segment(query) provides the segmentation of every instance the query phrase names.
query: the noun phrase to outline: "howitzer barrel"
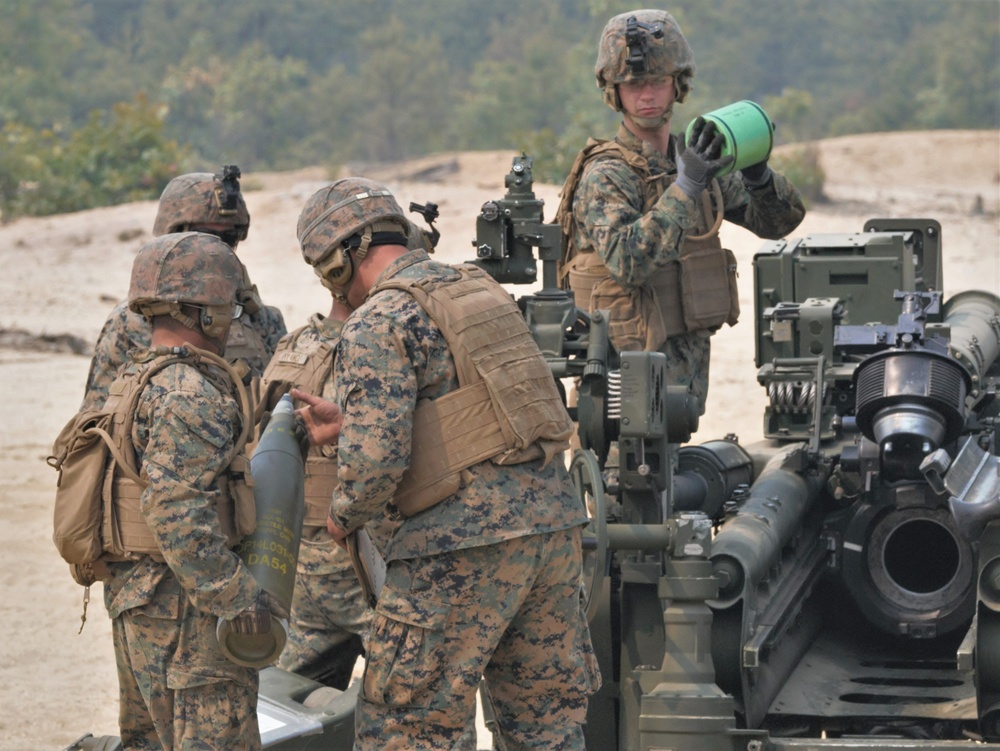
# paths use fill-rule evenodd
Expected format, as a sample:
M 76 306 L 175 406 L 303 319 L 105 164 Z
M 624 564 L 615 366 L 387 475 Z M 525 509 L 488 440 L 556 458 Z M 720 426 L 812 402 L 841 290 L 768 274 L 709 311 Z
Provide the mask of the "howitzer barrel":
M 274 409 L 251 459 L 251 473 L 255 482 L 254 491 L 256 515 L 256 529 L 237 546 L 236 551 L 263 589 L 289 609 L 292 600 L 304 512 L 304 461 L 295 435 L 294 409 L 291 397 L 285 394 Z M 271 630 L 268 634 L 250 635 L 233 633 L 227 620 L 220 619 L 217 631 L 220 646 L 227 657 L 238 664 L 254 667 L 263 667 L 273 662 L 280 653 L 287 639 L 287 622 L 272 616 Z
M 968 624 L 975 606 L 975 556 L 971 544 L 964 539 L 950 513 L 945 509 L 919 505 L 897 508 L 880 505 L 863 505 L 853 517 L 844 532 L 842 547 L 842 578 L 849 592 L 869 621 L 887 633 L 917 639 L 933 638 Z
M 954 357 L 968 369 L 972 377 L 974 396 L 980 387 L 983 377 L 1000 355 L 1000 297 L 983 291 L 966 291 L 950 297 L 943 310 L 945 322 L 951 327 L 949 348 Z

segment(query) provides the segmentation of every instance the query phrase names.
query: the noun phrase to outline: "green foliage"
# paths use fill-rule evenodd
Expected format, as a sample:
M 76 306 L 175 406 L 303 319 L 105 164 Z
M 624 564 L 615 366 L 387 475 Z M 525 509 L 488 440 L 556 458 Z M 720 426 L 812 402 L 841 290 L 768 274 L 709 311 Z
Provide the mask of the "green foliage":
M 493 43 L 475 63 L 468 87 L 454 109 L 452 142 L 455 148 L 516 148 L 535 131 L 542 140 L 548 137 L 563 138 L 568 125 L 579 117 L 593 119 L 593 113 L 603 113 L 604 107 L 594 85 L 593 62 L 596 46 L 593 41 L 567 31 L 566 26 L 546 21 L 543 4 L 533 13 L 516 17 L 495 33 Z
M 818 136 L 821 131 L 818 125 L 812 121 L 814 106 L 813 97 L 809 92 L 786 87 L 779 96 L 765 97 L 761 105 L 775 125 L 774 139 L 778 143 L 791 143 L 810 139 Z
M 73 103 L 76 97 L 72 83 L 79 56 L 89 41 L 85 32 L 87 17 L 74 0 L 0 0 L 0 95 L 0 123 L 20 121 L 30 125 L 49 124 L 68 120 L 73 114 Z
M 520 131 L 515 134 L 515 148 L 533 157 L 533 178 L 539 182 L 561 185 L 565 180 L 577 155 L 587 142 L 588 138 L 595 133 L 606 133 L 609 138 L 615 131 L 616 126 L 612 117 L 606 117 L 604 122 L 584 119 L 580 114 L 573 118 L 570 126 L 559 132 L 551 128 L 529 131 Z M 613 114 L 608 110 L 607 115 Z
M 536 177 L 557 183 L 588 136 L 612 137 L 621 118 L 604 105 L 594 83 L 593 68 L 600 31 L 610 16 L 638 7 L 629 0 L 465 0 L 456 3 L 425 0 L 308 0 L 217 2 L 207 0 L 0 0 L 0 124 L 9 148 L 1 157 L 0 189 L 8 215 L 27 194 L 10 182 L 44 193 L 32 206 L 76 204 L 83 199 L 66 183 L 67 155 L 75 132 L 99 149 L 91 111 L 112 112 L 116 102 L 150 101 L 165 105 L 158 121 L 163 144 L 181 143 L 199 163 L 237 163 L 246 171 L 387 161 L 452 149 L 524 149 L 534 157 Z M 675 109 L 673 130 L 680 133 L 694 116 L 744 98 L 761 103 L 777 123 L 776 138 L 780 145 L 857 132 L 935 128 L 1000 128 L 1000 3 L 995 0 L 738 0 L 673 0 L 669 7 L 694 49 L 697 71 L 691 96 Z M 99 158 L 74 163 L 82 182 L 97 179 Z M 120 184 L 106 200 L 125 192 Z
M 352 112 L 353 140 L 363 158 L 373 161 L 391 161 L 439 149 L 445 145 L 440 136 L 446 132 L 451 93 L 445 52 L 437 36 L 417 33 L 395 16 L 391 16 L 380 24 L 362 33 L 361 42 L 364 48 L 379 52 L 370 56 L 357 75 L 358 88 L 352 97 L 337 99 L 338 104 Z
M 0 166 L 0 210 L 5 221 L 22 214 L 47 215 L 158 197 L 166 183 L 179 172 L 185 153 L 181 147 L 164 137 L 162 115 L 157 107 L 140 97 L 133 102 L 116 104 L 109 113 L 94 111 L 85 125 L 63 139 L 53 130 L 38 130 L 9 122 L 4 129 L 4 148 Z
M 57 139 L 51 131 L 38 132 L 28 127 L 14 123 L 7 123 L 3 128 L 0 152 L 0 220 L 6 221 L 19 215 L 32 212 L 24 210 L 24 197 L 48 172 L 44 158 L 53 151 Z
M 216 162 L 240 163 L 244 169 L 253 169 L 268 163 L 281 167 L 284 156 L 304 134 L 288 114 L 301 111 L 308 105 L 301 92 L 307 80 L 307 70 L 304 61 L 290 58 L 282 60 L 272 55 L 258 42 L 244 48 L 235 59 L 231 72 L 220 79 L 208 109 L 210 120 L 217 125 Z

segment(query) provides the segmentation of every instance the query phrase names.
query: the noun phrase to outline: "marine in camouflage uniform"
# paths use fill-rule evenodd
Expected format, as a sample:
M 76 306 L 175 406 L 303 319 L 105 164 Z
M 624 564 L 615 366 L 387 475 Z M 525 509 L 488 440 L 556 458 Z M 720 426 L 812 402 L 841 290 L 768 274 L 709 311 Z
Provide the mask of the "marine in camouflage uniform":
M 684 143 L 669 133 L 673 101 L 684 101 L 695 71 L 693 55 L 673 16 L 662 10 L 638 10 L 616 16 L 607 23 L 601 40 L 596 69 L 597 83 L 610 107 L 625 114 L 613 143 L 592 140 L 580 155 L 563 190 L 558 219 L 570 238 L 571 256 L 585 266 L 598 259 L 621 295 L 603 298 L 612 312 L 611 339 L 618 349 L 661 350 L 667 357 L 667 373 L 671 383 L 687 386 L 704 410 L 709 378 L 710 337 L 722 322 L 734 324 L 739 313 L 735 288 L 735 258 L 729 259 L 731 309 L 706 325 L 680 320 L 679 314 L 670 315 L 670 309 L 680 307 L 676 280 L 668 294 L 656 288 L 667 283 L 657 280 L 699 241 L 722 248 L 711 231 L 712 216 L 703 209 L 713 175 L 724 166 L 716 154 L 690 153 L 699 145 L 693 142 L 684 153 Z M 735 173 L 717 177 L 722 207 L 714 206 L 715 213 L 763 238 L 777 239 L 797 228 L 806 213 L 800 195 L 787 179 L 770 169 L 766 161 Z M 628 83 L 636 87 L 671 85 L 673 93 L 659 111 L 628 112 L 620 88 Z M 678 185 L 680 152 L 697 159 L 706 172 L 690 196 Z M 629 64 L 628 30 L 643 40 L 643 64 L 646 70 L 636 71 Z M 590 310 L 589 289 L 576 296 Z M 667 327 L 657 335 L 654 324 L 661 315 Z M 658 23 L 664 33 L 658 39 L 651 32 Z M 662 296 L 643 308 L 655 290 Z M 721 294 L 725 297 L 726 279 L 721 279 Z M 706 143 L 714 135 L 706 128 Z M 712 147 L 721 149 L 721 138 Z M 629 28 L 629 18 L 638 21 Z
M 217 235 L 234 249 L 247 235 L 250 218 L 238 184 L 239 170 L 227 166 L 219 176 L 208 173 L 191 173 L 172 179 L 161 196 L 153 231 L 154 236 L 184 231 L 195 230 Z M 150 328 L 144 317 L 130 310 L 126 300 L 114 308 L 106 320 L 94 348 L 81 409 L 100 409 L 108 395 L 108 389 L 131 350 L 149 348 Z M 243 317 L 231 325 L 226 355 L 233 363 L 237 358 L 246 362 L 252 374 L 259 376 L 265 368 L 286 328 L 282 314 L 276 307 L 263 304 L 243 263 L 240 299 L 245 308 Z
M 504 465 L 486 459 L 461 470 L 460 488 L 424 511 L 403 519 L 387 550 L 388 570 L 370 633 L 363 687 L 356 713 L 356 749 L 471 749 L 476 688 L 485 675 L 505 749 L 582 749 L 587 698 L 601 683 L 581 602 L 581 528 L 588 520 L 574 494 L 560 454 Z M 420 437 L 414 434 L 415 405 L 440 399 L 459 390 L 459 370 L 443 330 L 411 293 L 397 287 L 416 279 L 426 289 L 469 283 L 452 267 L 431 261 L 424 251 L 406 251 L 394 198 L 375 182 L 349 177 L 339 187 L 341 208 L 299 230 L 299 239 L 340 256 L 340 284 L 348 303 L 362 303 L 344 327 L 335 369 L 343 422 L 338 451 L 340 485 L 331 504 L 331 533 L 339 538 L 393 508 Z M 533 350 L 558 405 L 568 435 L 572 428 L 537 346 Z M 500 288 L 491 280 L 475 280 L 467 290 Z M 509 295 L 504 295 L 516 321 L 528 331 Z M 359 240 L 367 254 L 360 260 L 355 249 Z M 377 222 L 381 232 L 369 232 L 369 222 Z
M 307 507 L 300 546 L 287 644 L 279 659 L 280 667 L 343 690 L 349 683 L 356 660 L 363 653 L 363 638 L 367 633 L 373 613 L 364 598 L 363 591 L 348 554 L 328 533 L 325 523 L 333 486 L 336 482 L 336 448 L 329 446 L 311 446 L 307 457 L 305 486 Z M 262 379 L 263 409 L 273 409 L 282 395 L 294 387 L 336 402 L 333 364 L 341 330 L 352 310 L 335 295 L 328 315 L 312 314 L 307 325 L 282 337 Z M 428 232 L 409 220 L 409 247 L 433 251 L 438 236 L 432 225 Z M 384 517 L 368 526 L 374 542 L 383 550 L 397 525 L 391 519 Z M 304 226 L 326 207 L 327 189 L 320 189 L 309 200 L 301 212 L 299 223 Z M 312 261 L 311 245 L 303 248 L 306 262 Z
M 215 633 L 218 618 L 255 621 L 270 600 L 227 543 L 217 507 L 221 478 L 233 460 L 243 419 L 230 376 L 214 365 L 179 362 L 155 370 L 140 393 L 130 435 L 141 477 L 150 482 L 139 497 L 139 508 L 157 552 L 131 553 L 107 564 L 111 576 L 104 581 L 105 604 L 111 617 L 120 689 L 120 733 L 125 750 L 208 749 L 257 749 L 261 747 L 256 715 L 258 671 L 231 663 L 220 651 Z M 240 265 L 226 245 L 212 236 L 184 232 L 148 242 L 136 257 L 129 299 L 134 308 L 150 311 L 149 304 L 177 299 L 175 289 L 191 287 L 180 299 L 193 304 L 234 305 Z M 174 346 L 220 350 L 225 334 L 216 342 L 208 333 L 171 324 L 167 315 L 156 315 L 153 331 L 153 348 L 132 354 L 113 390 Z M 217 312 L 215 325 L 227 325 Z M 186 307 L 175 304 L 181 316 Z

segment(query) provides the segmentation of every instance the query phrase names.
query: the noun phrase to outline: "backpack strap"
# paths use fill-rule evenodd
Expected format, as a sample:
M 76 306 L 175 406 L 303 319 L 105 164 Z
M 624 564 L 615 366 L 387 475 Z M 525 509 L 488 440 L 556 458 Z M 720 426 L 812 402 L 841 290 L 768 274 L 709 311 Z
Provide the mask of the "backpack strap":
M 205 360 L 220 367 L 226 373 L 236 388 L 242 418 L 241 433 L 236 443 L 234 455 L 238 455 L 244 448 L 249 438 L 253 417 L 253 406 L 243 382 L 238 373 L 228 361 L 211 352 L 188 345 L 167 349 L 151 361 L 141 374 L 138 383 L 131 392 L 124 413 L 124 421 L 121 428 L 123 439 L 129 446 L 131 450 L 127 451 L 120 450 L 110 435 L 99 428 L 91 428 L 107 442 L 114 460 L 128 478 L 135 482 L 142 488 L 148 487 L 149 481 L 141 476 L 135 458 L 135 453 L 130 440 L 132 426 L 139 399 L 151 377 L 168 366 L 179 363 L 184 363 L 197 367 L 199 363 Z

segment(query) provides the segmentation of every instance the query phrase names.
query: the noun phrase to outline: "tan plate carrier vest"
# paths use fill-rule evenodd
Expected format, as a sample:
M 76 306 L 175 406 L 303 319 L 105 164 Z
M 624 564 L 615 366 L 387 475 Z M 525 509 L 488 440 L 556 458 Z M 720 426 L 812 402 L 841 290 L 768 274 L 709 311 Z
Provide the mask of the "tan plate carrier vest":
M 297 340 L 308 327 L 302 327 L 281 340 L 262 378 L 263 390 L 261 405 L 273 408 L 279 399 L 293 387 L 311 394 L 319 395 L 332 374 L 336 347 L 328 342 L 320 342 L 318 351 L 308 355 L 294 351 Z M 305 506 L 304 527 L 325 527 L 334 490 L 338 485 L 336 456 L 324 456 L 320 448 L 311 446 L 305 462 Z
M 244 316 L 239 319 L 233 320 L 227 337 L 225 351 L 226 359 L 232 362 L 239 358 L 249 363 L 268 362 L 268 353 L 262 337 Z M 259 374 L 259 371 L 255 370 L 255 374 Z
M 646 158 L 614 141 L 605 141 L 591 138 L 575 160 L 563 189 L 557 216 L 566 243 L 559 274 L 562 287 L 573 289 L 577 305 L 590 312 L 603 309 L 610 312 L 609 335 L 617 349 L 656 351 L 673 335 L 703 331 L 713 331 L 724 323 L 735 325 L 739 315 L 735 255 L 722 247 L 718 234 L 723 212 L 721 186 L 713 179 L 711 188 L 717 207 L 714 212 L 708 190 L 701 194 L 701 215 L 695 236 L 688 236 L 682 241 L 679 258 L 667 264 L 639 288 L 625 288 L 612 278 L 601 258 L 593 249 L 583 250 L 575 247 L 575 221 L 573 213 L 573 198 L 585 165 L 590 159 L 610 154 L 626 162 L 642 179 L 645 189 L 642 214 L 650 210 L 673 181 L 666 174 L 653 175 Z
M 211 353 L 187 346 L 188 355 L 173 354 L 161 355 L 120 376 L 112 385 L 103 411 L 114 413 L 110 425 L 111 450 L 114 457 L 104 474 L 102 537 L 105 560 L 132 560 L 147 554 L 159 561 L 164 560 L 140 509 L 140 495 L 149 484 L 148 476 L 139 474 L 135 461 L 135 454 L 131 439 L 131 430 L 140 396 L 150 377 L 163 368 L 176 363 L 185 363 L 206 372 L 205 360 L 220 366 L 233 378 L 233 372 L 228 363 Z M 235 380 L 245 427 L 237 440 L 233 462 L 218 478 L 219 492 L 216 504 L 221 530 L 229 547 L 233 547 L 256 527 L 256 518 L 249 462 L 243 450 L 246 443 L 252 413 L 246 393 L 240 381 Z
M 261 371 L 256 368 L 256 363 L 262 363 L 261 368 L 267 366 L 270 356 L 264 340 L 248 319 L 263 308 L 256 286 L 251 284 L 248 271 L 243 264 L 243 290 L 241 294 L 241 301 L 244 306 L 244 312 L 249 315 L 232 321 L 225 347 L 225 358 L 230 362 L 240 359 L 255 364 L 254 375 L 259 376 Z
M 393 502 L 402 515 L 411 516 L 438 503 L 462 488 L 462 470 L 488 459 L 503 466 L 544 458 L 545 464 L 568 447 L 574 427 L 562 401 L 549 365 L 541 354 L 514 300 L 484 271 L 468 264 L 455 267 L 461 278 L 456 281 L 390 278 L 377 284 L 368 295 L 387 289 L 400 289 L 412 295 L 442 331 L 455 362 L 460 388 L 439 398 L 418 401 L 414 415 L 410 464 L 397 489 Z

